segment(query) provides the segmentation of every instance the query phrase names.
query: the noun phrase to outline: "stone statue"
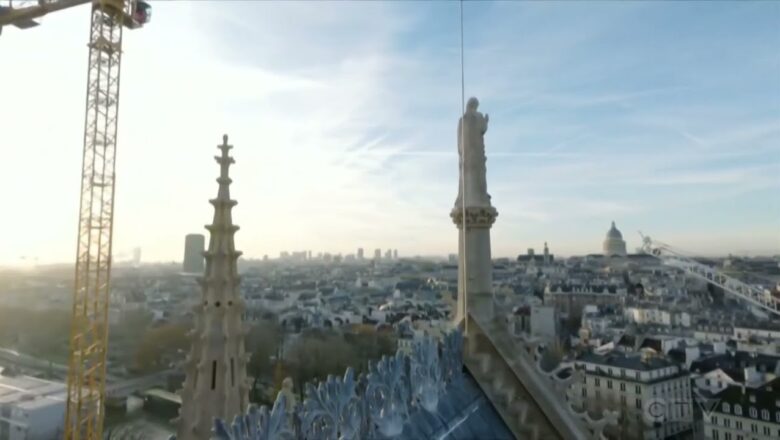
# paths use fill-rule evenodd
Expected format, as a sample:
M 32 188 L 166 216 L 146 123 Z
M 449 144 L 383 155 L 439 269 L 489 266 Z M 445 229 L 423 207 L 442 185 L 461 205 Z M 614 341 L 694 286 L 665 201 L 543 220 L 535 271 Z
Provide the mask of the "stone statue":
M 479 101 L 474 96 L 468 100 L 466 111 L 459 121 L 458 128 L 458 148 L 460 159 L 460 182 L 455 206 L 458 210 L 462 205 L 462 193 L 465 186 L 465 201 L 467 207 L 489 207 L 491 198 L 487 192 L 486 175 L 486 160 L 484 138 L 487 128 L 489 117 L 477 111 Z
M 293 390 L 293 379 L 290 377 L 286 377 L 282 382 L 280 393 L 284 395 L 286 400 L 286 410 L 288 415 L 293 413 L 296 405 L 297 405 L 297 397 Z

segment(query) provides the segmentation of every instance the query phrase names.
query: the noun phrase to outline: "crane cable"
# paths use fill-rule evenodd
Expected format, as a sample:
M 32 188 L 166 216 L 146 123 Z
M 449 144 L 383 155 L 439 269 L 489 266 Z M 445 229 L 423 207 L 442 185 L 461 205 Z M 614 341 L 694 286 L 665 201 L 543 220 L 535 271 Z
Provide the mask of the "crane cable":
M 467 236 L 466 231 L 467 227 L 466 206 L 465 169 L 465 151 L 462 151 L 465 140 L 463 115 L 465 114 L 465 89 L 464 34 L 464 7 L 463 0 L 460 0 L 459 4 L 460 8 L 460 59 L 461 81 L 461 112 L 459 144 L 458 146 L 460 159 L 460 176 L 461 222 L 460 228 L 461 238 L 459 261 L 461 265 L 461 275 L 463 298 L 462 310 L 458 310 L 463 313 L 465 334 L 468 335 L 468 288 L 467 263 Z

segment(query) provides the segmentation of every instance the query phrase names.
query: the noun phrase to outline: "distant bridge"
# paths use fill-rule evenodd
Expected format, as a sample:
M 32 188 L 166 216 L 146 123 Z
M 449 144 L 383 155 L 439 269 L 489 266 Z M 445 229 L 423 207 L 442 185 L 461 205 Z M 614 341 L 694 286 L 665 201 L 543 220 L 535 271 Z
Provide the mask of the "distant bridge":
M 167 383 L 167 378 L 175 370 L 166 370 L 161 372 L 155 373 L 149 375 L 121 380 L 112 381 L 106 385 L 105 392 L 106 397 L 112 399 L 121 398 L 125 398 L 135 393 L 147 390 L 156 387 L 165 387 Z

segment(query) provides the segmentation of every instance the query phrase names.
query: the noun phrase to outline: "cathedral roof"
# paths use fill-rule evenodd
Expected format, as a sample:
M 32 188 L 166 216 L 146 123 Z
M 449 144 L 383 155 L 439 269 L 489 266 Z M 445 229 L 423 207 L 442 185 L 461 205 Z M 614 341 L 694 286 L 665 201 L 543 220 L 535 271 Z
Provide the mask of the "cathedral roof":
M 490 439 L 499 440 L 511 440 L 515 437 L 472 375 L 462 367 L 462 334 L 457 331 L 447 335 L 440 343 L 428 337 L 414 345 L 411 353 L 405 354 L 400 351 L 394 357 L 383 357 L 379 362 L 370 364 L 368 373 L 355 377 L 354 370 L 348 369 L 343 378 L 331 377 L 317 385 L 307 384 L 305 402 L 288 405 L 286 392 L 280 392 L 273 407 L 250 408 L 246 414 L 239 415 L 230 425 L 227 420 L 216 419 L 214 432 L 218 440 L 255 440 L 270 438 L 331 438 L 322 434 L 332 427 L 341 432 L 358 432 L 357 438 L 394 437 L 405 439 L 437 438 L 444 440 Z M 238 427 L 251 427 L 249 431 Z

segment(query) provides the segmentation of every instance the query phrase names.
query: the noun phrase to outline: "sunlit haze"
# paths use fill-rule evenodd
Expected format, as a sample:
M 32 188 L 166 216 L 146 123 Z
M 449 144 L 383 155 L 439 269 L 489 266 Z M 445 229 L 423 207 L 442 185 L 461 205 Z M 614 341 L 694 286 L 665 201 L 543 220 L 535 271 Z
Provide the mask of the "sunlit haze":
M 114 249 L 118 259 L 140 246 L 144 262 L 182 260 L 186 233 L 204 233 L 213 211 L 207 201 L 216 195 L 218 168 L 213 158 L 224 133 L 229 134 L 236 163 L 232 169 L 236 243 L 247 258 L 276 257 L 282 251 L 354 253 L 357 248 L 398 248 L 400 256 L 449 254 L 457 251 L 457 232 L 448 215 L 458 190 L 456 128 L 461 109 L 459 5 L 451 2 L 190 2 L 155 2 L 152 23 L 139 31 L 125 31 L 119 129 Z M 486 137 L 488 188 L 499 216 L 492 230 L 493 257 L 512 256 L 548 242 L 555 255 L 598 253 L 611 221 L 618 223 L 631 253 L 639 244 L 639 230 L 694 254 L 778 254 L 780 243 L 780 2 L 469 2 L 465 4 L 465 95 L 480 97 L 480 110 L 491 115 Z M 45 18 L 39 29 L 23 31 L 8 26 L 0 38 L 0 186 L 3 190 L 0 265 L 75 261 L 87 53 L 88 8 L 80 7 Z

